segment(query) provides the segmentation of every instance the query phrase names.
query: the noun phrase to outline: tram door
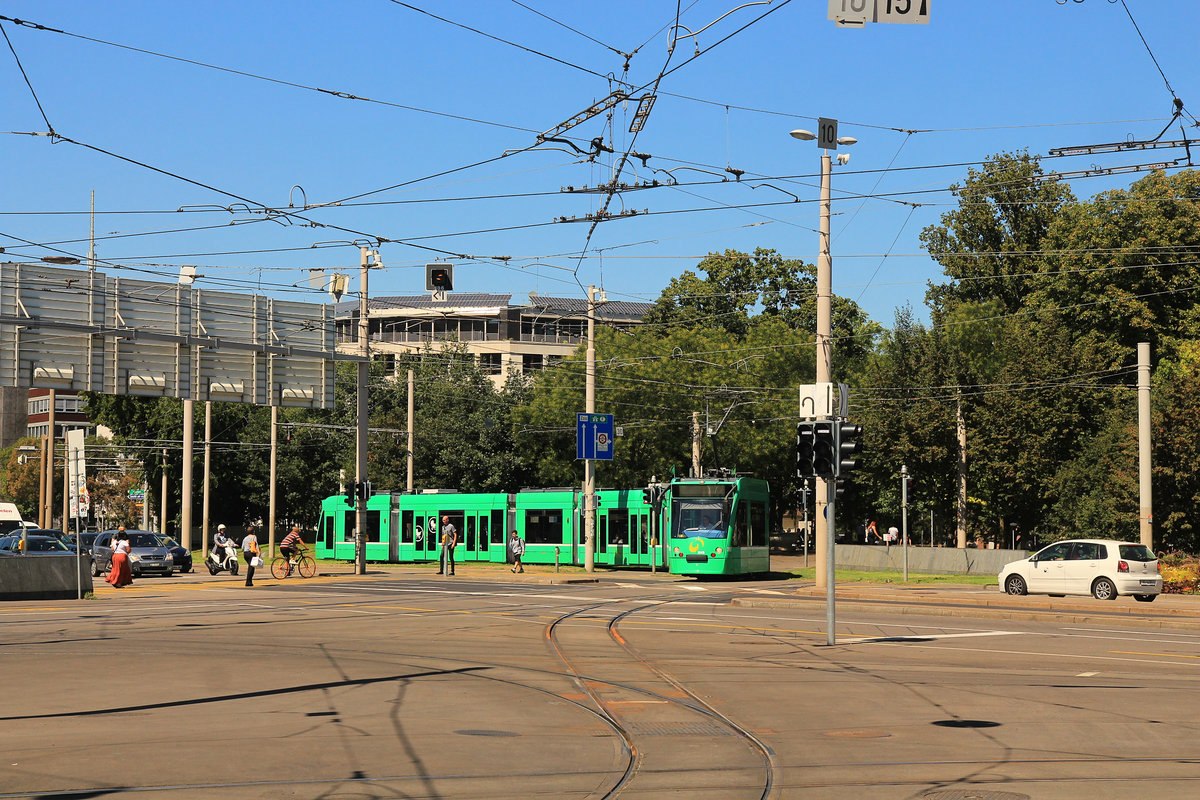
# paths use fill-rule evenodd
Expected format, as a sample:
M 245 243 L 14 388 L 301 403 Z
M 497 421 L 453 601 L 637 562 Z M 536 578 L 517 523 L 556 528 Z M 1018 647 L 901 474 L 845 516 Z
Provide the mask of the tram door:
M 490 522 L 488 514 L 469 510 L 465 512 L 458 512 L 462 517 L 462 524 L 455 523 L 459 530 L 460 544 L 456 559 L 462 561 L 489 561 L 489 538 Z M 455 512 L 449 512 L 453 521 Z

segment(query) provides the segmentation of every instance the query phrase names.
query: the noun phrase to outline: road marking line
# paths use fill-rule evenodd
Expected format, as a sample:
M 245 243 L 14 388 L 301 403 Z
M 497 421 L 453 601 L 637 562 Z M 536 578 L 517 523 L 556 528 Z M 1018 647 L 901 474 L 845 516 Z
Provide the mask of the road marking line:
M 837 643 L 842 644 L 875 643 L 902 642 L 908 641 L 919 642 L 933 640 L 995 636 L 1017 635 L 1024 633 L 1017 631 L 1001 631 L 997 630 L 967 633 L 912 635 L 904 635 L 844 638 L 838 638 Z
M 1095 676 L 1099 674 L 1099 672 L 1084 672 L 1076 675 L 1076 677 L 1091 677 Z
M 689 591 L 704 592 L 708 590 L 705 587 L 697 586 L 683 585 L 679 588 Z
M 1193 655 L 1173 654 L 1152 652 L 1132 651 L 1109 651 L 1110 653 L 1132 655 L 1139 655 L 1163 657 L 1176 658 L 1200 659 L 1200 655 Z

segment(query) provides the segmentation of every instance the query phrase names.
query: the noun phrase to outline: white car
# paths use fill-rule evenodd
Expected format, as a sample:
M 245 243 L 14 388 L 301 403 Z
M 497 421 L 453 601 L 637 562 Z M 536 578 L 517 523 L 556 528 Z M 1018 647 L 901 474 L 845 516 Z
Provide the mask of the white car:
M 1137 601 L 1151 602 L 1162 592 L 1162 583 L 1156 555 L 1146 545 L 1110 540 L 1081 539 L 1056 542 L 1035 553 L 1026 559 L 1009 563 L 998 573 L 1000 590 L 1011 595 L 1023 595 L 1030 593 L 1056 595 L 1091 595 L 1100 600 L 1113 600 L 1119 595 L 1133 595 Z

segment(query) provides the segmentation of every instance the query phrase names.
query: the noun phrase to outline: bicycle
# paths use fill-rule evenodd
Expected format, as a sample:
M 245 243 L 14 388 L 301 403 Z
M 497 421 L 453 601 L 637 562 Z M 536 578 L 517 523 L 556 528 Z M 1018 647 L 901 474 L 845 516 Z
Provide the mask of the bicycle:
M 284 579 L 288 577 L 296 570 L 302 578 L 309 578 L 314 576 L 316 572 L 315 560 L 306 554 L 300 554 L 293 563 L 288 557 L 281 555 L 276 556 L 272 562 L 271 573 L 275 579 Z

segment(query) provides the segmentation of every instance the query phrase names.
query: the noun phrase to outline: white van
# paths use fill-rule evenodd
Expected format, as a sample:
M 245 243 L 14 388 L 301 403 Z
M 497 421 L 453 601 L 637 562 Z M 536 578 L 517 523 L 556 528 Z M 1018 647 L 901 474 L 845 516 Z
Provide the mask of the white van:
M 0 502 L 0 534 L 7 533 L 14 530 L 22 530 L 25 526 L 20 513 L 15 504 L 11 503 L 4 503 Z

